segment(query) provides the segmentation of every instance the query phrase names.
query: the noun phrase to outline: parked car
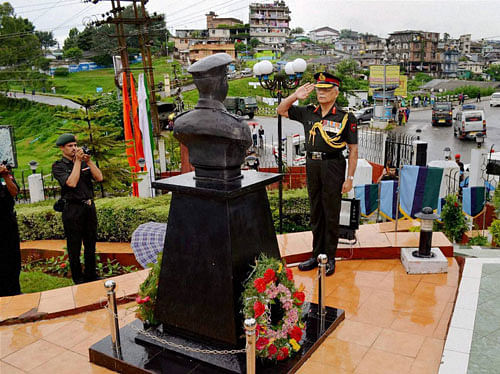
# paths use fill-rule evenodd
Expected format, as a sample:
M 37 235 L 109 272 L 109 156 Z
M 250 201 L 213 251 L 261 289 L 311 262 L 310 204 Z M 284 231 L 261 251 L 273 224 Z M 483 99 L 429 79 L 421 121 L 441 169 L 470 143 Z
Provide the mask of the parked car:
M 481 133 L 486 137 L 486 121 L 484 111 L 476 109 L 470 110 L 464 110 L 462 109 L 457 112 L 454 118 L 454 136 L 461 139 L 470 138 L 474 138 L 477 134 Z
M 241 71 L 241 76 L 244 77 L 251 77 L 253 74 L 253 72 L 251 68 L 246 68 Z
M 445 125 L 452 126 L 453 122 L 453 108 L 451 102 L 438 102 L 433 105 L 432 112 L 432 126 Z
M 254 115 L 258 108 L 256 99 L 253 97 L 228 97 L 224 100 L 224 104 L 227 110 L 240 116 L 248 115 L 251 120 L 254 116 Z
M 500 92 L 495 92 L 497 93 L 493 93 L 490 98 L 490 107 L 500 105 Z
M 373 107 L 364 107 L 366 108 L 362 108 L 355 112 L 354 113 L 355 116 L 359 125 L 369 122 L 373 117 Z

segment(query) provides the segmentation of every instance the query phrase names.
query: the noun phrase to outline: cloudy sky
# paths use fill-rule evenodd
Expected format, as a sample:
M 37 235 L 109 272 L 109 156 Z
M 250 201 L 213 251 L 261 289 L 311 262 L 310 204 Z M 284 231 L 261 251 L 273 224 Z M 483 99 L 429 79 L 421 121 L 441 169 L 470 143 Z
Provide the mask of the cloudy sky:
M 362 0 L 285 0 L 291 11 L 291 27 L 301 27 L 308 31 L 318 27 L 329 26 L 338 30 L 346 28 L 362 32 L 368 32 L 385 37 L 391 32 L 399 30 L 414 29 L 444 33 L 448 32 L 454 39 L 463 34 L 471 33 L 474 41 L 482 38 L 500 39 L 500 0 L 481 1 L 469 0 L 434 0 L 424 1 L 402 0 L 392 1 Z M 82 29 L 85 22 L 111 9 L 111 1 L 101 1 L 96 5 L 78 0 L 10 0 L 17 15 L 30 19 L 40 31 L 52 31 L 61 44 L 67 35 L 70 28 L 75 27 Z M 248 23 L 248 4 L 257 0 L 150 0 L 146 7 L 151 12 L 155 11 L 166 15 L 167 27 L 173 32 L 176 28 L 206 28 L 205 14 L 212 10 L 222 17 L 236 17 Z

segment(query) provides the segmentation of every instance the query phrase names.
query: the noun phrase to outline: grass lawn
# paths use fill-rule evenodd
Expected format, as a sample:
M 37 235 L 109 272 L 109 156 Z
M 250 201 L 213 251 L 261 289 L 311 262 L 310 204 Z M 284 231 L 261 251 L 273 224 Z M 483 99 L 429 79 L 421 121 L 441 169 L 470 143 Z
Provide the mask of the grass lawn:
M 37 292 L 70 286 L 74 285 L 72 279 L 66 278 L 62 278 L 49 275 L 42 272 L 21 272 L 20 277 L 21 291 L 24 293 L 32 293 Z

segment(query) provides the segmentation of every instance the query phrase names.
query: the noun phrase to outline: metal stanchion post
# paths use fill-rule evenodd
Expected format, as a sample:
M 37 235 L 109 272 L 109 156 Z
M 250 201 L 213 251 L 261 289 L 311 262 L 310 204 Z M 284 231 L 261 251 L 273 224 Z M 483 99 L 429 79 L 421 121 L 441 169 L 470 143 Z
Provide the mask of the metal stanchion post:
M 325 285 L 326 269 L 326 265 L 328 261 L 328 256 L 325 254 L 320 254 L 317 258 L 319 266 L 319 271 L 318 269 L 319 274 L 318 301 L 318 313 L 322 318 L 326 314 L 325 303 Z
M 256 324 L 256 320 L 252 318 L 248 318 L 250 319 L 245 319 L 244 323 L 246 338 L 246 369 L 247 367 L 246 374 L 255 374 L 256 370 L 255 362 L 256 362 L 255 350 L 256 338 L 255 334 Z
M 104 283 L 104 286 L 107 290 L 108 305 L 110 316 L 111 339 L 112 341 L 113 347 L 116 351 L 116 353 L 120 354 L 121 350 L 119 327 L 117 311 L 116 296 L 115 292 L 116 284 L 114 280 L 109 280 Z

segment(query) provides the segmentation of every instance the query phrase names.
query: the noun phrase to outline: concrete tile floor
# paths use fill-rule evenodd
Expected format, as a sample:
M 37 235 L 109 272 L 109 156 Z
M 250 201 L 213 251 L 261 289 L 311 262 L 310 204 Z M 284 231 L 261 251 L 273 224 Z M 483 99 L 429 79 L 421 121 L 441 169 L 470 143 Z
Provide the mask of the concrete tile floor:
M 453 308 L 454 297 L 458 284 L 458 266 L 455 260 L 449 258 L 448 274 L 434 275 L 407 275 L 398 260 L 355 260 L 338 262 L 336 274 L 327 279 L 327 305 L 346 309 L 346 318 L 298 372 L 303 373 L 437 373 Z M 108 334 L 107 310 L 93 311 L 55 319 L 0 327 L 0 370 L 1 374 L 34 373 L 111 373 L 88 362 L 88 347 Z M 305 284 L 309 301 L 316 301 L 316 271 L 300 272 L 293 267 L 296 282 Z M 103 294 L 103 287 L 88 286 L 73 294 L 75 302 L 81 302 L 87 297 L 91 300 L 99 300 Z M 131 303 L 120 306 L 119 311 L 121 326 L 135 319 Z M 129 290 L 136 281 L 136 288 L 145 277 L 137 275 L 123 280 Z M 49 299 L 68 296 L 66 291 L 55 292 Z

